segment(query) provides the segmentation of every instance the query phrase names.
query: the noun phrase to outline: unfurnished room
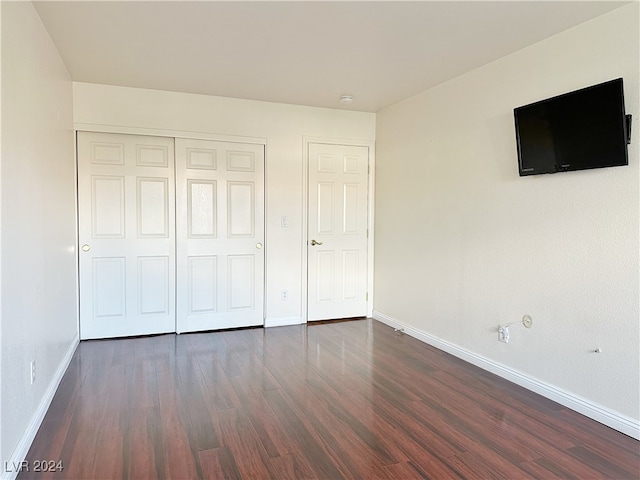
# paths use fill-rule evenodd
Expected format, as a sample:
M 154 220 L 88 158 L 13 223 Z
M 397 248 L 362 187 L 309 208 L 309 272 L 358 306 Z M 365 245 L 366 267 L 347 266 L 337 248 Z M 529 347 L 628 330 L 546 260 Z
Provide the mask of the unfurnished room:
M 452 479 L 640 479 L 640 1 L 9 1 L 1 0 L 0 43 L 0 479 Z

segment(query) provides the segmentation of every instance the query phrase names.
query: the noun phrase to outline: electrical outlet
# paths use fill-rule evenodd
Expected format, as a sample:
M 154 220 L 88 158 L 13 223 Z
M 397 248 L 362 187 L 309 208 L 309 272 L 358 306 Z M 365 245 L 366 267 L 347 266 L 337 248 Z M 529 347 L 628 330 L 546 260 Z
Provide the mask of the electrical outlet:
M 30 364 L 30 378 L 31 384 L 34 384 L 36 379 L 36 362 L 34 359 Z
M 284 289 L 281 292 L 281 300 L 284 301 L 288 301 L 288 290 Z
M 498 327 L 499 341 L 506 343 L 508 343 L 510 335 L 508 326 L 500 326 Z

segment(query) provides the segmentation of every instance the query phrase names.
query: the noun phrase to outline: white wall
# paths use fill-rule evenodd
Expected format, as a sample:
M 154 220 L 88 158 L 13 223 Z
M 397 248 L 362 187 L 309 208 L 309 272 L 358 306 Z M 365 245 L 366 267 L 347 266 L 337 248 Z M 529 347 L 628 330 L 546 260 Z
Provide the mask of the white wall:
M 413 332 L 442 342 L 469 354 L 551 387 L 638 425 L 640 403 L 639 312 L 639 187 L 640 118 L 639 103 L 639 4 L 635 2 L 431 89 L 378 113 L 377 122 L 376 193 L 375 316 L 410 327 Z M 627 113 L 634 114 L 633 142 L 629 149 L 630 166 L 518 178 L 513 115 L 514 107 L 617 77 L 624 77 Z M 510 344 L 497 342 L 497 325 L 519 321 L 525 313 L 533 316 L 534 328 L 512 327 Z M 591 353 L 599 346 L 603 353 Z
M 91 128 L 129 133 L 161 134 L 175 132 L 185 132 L 266 139 L 266 316 L 270 324 L 293 322 L 303 317 L 302 267 L 303 229 L 303 136 L 341 138 L 351 140 L 372 141 L 375 137 L 375 114 L 309 107 L 161 91 L 80 83 L 74 83 L 74 120 L 80 129 L 90 123 Z M 280 220 L 283 215 L 289 216 L 289 228 L 281 228 Z M 284 288 L 290 292 L 288 301 L 281 301 L 280 293 Z
M 2 97 L 1 93 L 2 87 L 2 68 L 1 53 L 0 54 L 0 228 L 2 225 L 2 170 L 1 166 L 2 148 Z M 2 345 L 1 343 L 2 335 L 2 275 L 0 274 L 0 432 L 2 432 L 2 380 Z M 0 2 L 0 53 L 2 50 L 2 5 Z M 0 233 L 0 272 L 2 268 L 2 237 Z M 0 433 L 0 461 L 4 460 L 2 444 L 2 436 Z
M 1 394 L 1 442 L 0 461 L 4 462 L 22 459 L 39 423 L 38 416 L 43 414 L 77 340 L 77 299 L 76 295 L 74 149 L 72 114 L 72 87 L 69 75 L 31 3 L 23 2 L 2 2 L 2 58 L 1 239 Z M 30 384 L 30 363 L 36 360 L 36 383 Z

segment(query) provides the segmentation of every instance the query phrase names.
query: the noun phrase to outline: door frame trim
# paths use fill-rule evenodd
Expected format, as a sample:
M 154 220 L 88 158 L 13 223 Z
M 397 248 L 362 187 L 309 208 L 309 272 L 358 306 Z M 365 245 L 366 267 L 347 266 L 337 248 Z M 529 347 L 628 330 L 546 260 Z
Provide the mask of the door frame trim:
M 220 134 L 208 132 L 201 132 L 166 129 L 149 128 L 134 126 L 109 125 L 82 123 L 76 122 L 74 125 L 74 131 L 83 131 L 101 133 L 111 133 L 122 134 L 143 135 L 161 137 L 169 137 L 190 139 L 203 140 L 210 140 L 235 143 L 243 143 L 267 145 L 267 139 L 262 137 L 255 137 Z
M 368 148 L 368 163 L 369 167 L 368 184 L 368 200 L 367 211 L 368 227 L 367 250 L 367 316 L 372 318 L 373 310 L 374 286 L 373 278 L 374 260 L 374 228 L 375 160 L 375 140 L 349 139 L 330 137 L 303 136 L 303 174 L 302 185 L 303 197 L 302 220 L 302 256 L 301 261 L 302 267 L 301 278 L 302 282 L 301 315 L 302 323 L 308 323 L 308 222 L 309 158 L 309 145 L 313 143 L 318 144 L 340 145 L 345 146 L 360 146 Z

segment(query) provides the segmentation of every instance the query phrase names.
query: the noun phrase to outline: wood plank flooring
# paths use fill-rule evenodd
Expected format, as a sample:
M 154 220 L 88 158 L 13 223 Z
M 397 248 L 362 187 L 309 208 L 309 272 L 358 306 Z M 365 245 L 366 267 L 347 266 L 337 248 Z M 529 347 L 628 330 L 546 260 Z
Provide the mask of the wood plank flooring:
M 22 471 L 18 478 L 117 479 L 270 479 L 360 479 L 467 478 L 471 479 L 570 478 L 640 478 L 640 442 L 407 336 L 371 319 L 301 326 L 81 342 L 26 458 L 32 471 Z M 33 473 L 34 461 L 62 461 L 62 471 Z

